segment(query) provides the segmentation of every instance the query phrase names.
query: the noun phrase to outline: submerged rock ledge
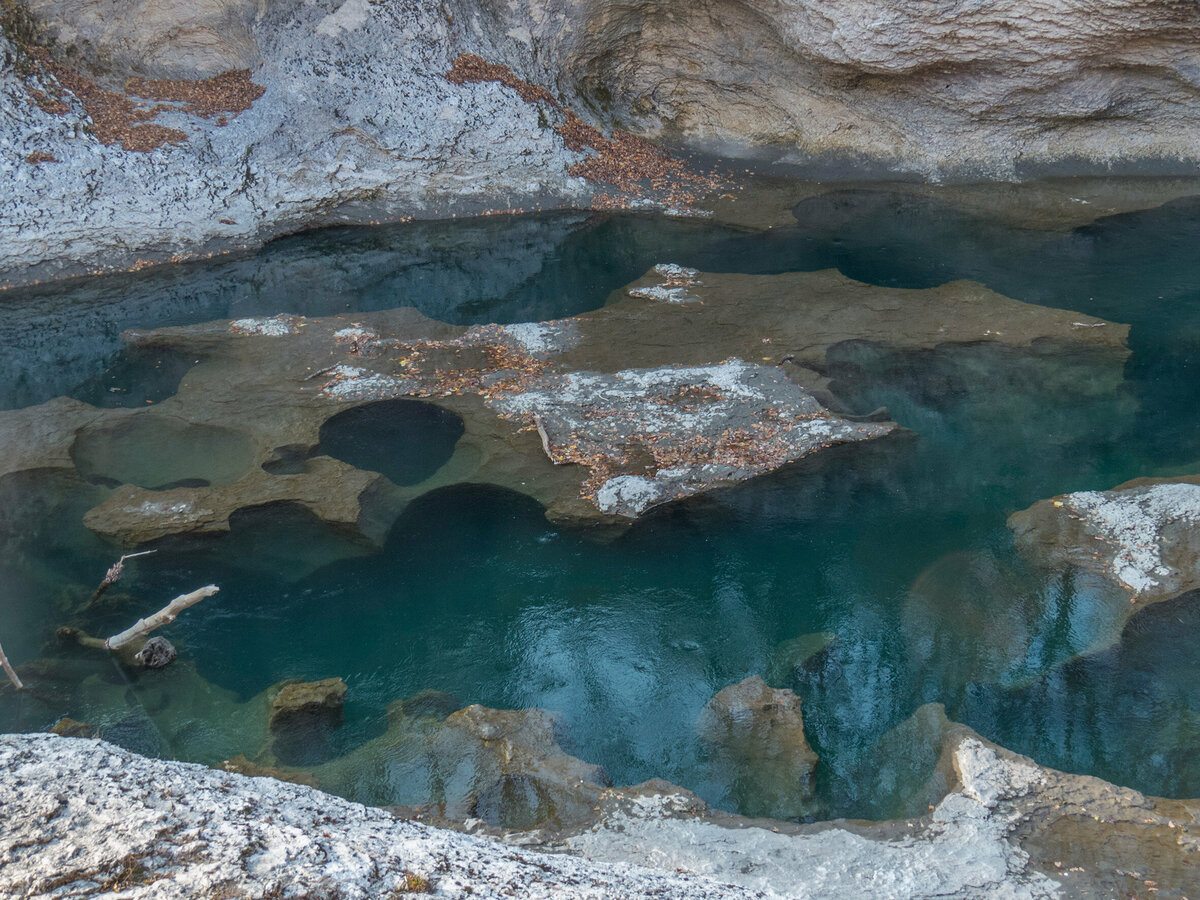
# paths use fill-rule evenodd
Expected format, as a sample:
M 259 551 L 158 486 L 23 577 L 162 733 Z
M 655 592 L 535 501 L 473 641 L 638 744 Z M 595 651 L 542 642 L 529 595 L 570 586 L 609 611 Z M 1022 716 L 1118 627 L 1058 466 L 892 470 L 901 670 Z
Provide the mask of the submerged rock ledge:
M 85 896 L 117 890 L 128 898 L 265 897 L 378 898 L 428 890 L 444 897 L 711 898 L 849 897 L 1052 897 L 1091 892 L 1111 896 L 1150 884 L 1180 895 L 1198 886 L 1186 858 L 1200 849 L 1196 831 L 1200 803 L 1153 799 L 1094 779 L 1057 773 L 988 743 L 957 725 L 942 758 L 952 790 L 923 818 L 906 822 L 799 825 L 746 820 L 709 812 L 693 796 L 660 782 L 613 796 L 591 828 L 564 838 L 559 846 L 581 856 L 541 853 L 422 825 L 300 785 L 215 771 L 198 765 L 146 759 L 101 741 L 44 735 L 0 736 L 0 805 L 0 892 L 12 897 Z M 1136 871 L 1138 859 L 1153 860 L 1158 872 Z
M 664 276 L 653 268 L 601 308 L 569 319 L 464 328 L 430 320 L 411 308 L 320 318 L 283 314 L 125 333 L 127 346 L 190 361 L 174 395 L 140 409 L 99 409 L 65 398 L 0 414 L 0 481 L 35 469 L 67 472 L 109 493 L 83 517 L 88 529 L 131 545 L 179 534 L 227 534 L 235 512 L 274 505 L 316 517 L 365 547 L 379 544 L 397 516 L 414 498 L 453 484 L 489 484 L 531 496 L 555 523 L 621 529 L 654 507 L 745 482 L 841 444 L 876 441 L 900 433 L 893 422 L 865 421 L 840 405 L 825 374 L 830 347 L 865 340 L 904 350 L 997 343 L 1017 352 L 1054 345 L 1101 378 L 1119 376 L 1128 326 L 1011 300 L 970 282 L 954 282 L 924 291 L 873 287 L 829 271 L 766 276 L 696 273 L 689 288 L 695 302 L 673 303 L 644 298 L 639 291 Z M 344 410 L 398 401 L 434 407 L 457 423 L 444 460 L 412 479 L 384 477 L 380 467 L 334 457 L 322 432 Z

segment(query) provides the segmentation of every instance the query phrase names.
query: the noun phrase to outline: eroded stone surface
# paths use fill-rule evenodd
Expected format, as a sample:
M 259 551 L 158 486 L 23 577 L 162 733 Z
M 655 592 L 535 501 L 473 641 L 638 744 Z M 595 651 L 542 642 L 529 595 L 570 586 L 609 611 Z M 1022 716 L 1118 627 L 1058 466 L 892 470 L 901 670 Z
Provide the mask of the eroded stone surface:
M 713 763 L 721 767 L 735 805 L 747 815 L 775 818 L 800 818 L 809 812 L 813 778 L 819 759 L 808 743 L 804 730 L 800 698 L 788 689 L 772 689 L 757 675 L 717 692 L 702 711 L 697 727 L 700 738 L 708 747 Z
M 1113 0 L 1094 6 L 1059 0 L 978 4 L 951 1 L 917 4 L 830 0 L 732 0 L 663 12 L 656 4 L 636 2 L 617 5 L 599 0 L 545 4 L 491 4 L 547 75 L 567 91 L 579 89 L 609 113 L 654 133 L 668 134 L 696 145 L 736 152 L 756 147 L 765 155 L 828 171 L 898 169 L 932 175 L 1002 177 L 1067 163 L 1076 173 L 1101 163 L 1162 162 L 1195 158 L 1197 82 L 1190 67 L 1200 35 L 1200 16 L 1194 6 L 1169 0 Z
M 6 148 L 0 175 L 10 190 L 0 220 L 0 271 L 11 273 L 37 264 L 42 275 L 113 262 L 127 266 L 149 257 L 166 260 L 176 253 L 259 243 L 273 234 L 335 221 L 446 214 L 453 211 L 586 202 L 590 188 L 566 171 L 583 156 L 569 150 L 552 127 L 562 115 L 527 104 L 513 90 L 494 83 L 453 84 L 444 77 L 458 53 L 479 46 L 481 22 L 472 4 L 455 2 L 447 8 L 328 1 L 260 4 L 238 0 L 193 4 L 109 0 L 87 4 L 37 0 L 35 12 L 47 20 L 60 57 L 119 86 L 131 75 L 199 77 L 218 69 L 252 69 L 251 76 L 266 92 L 237 117 L 206 118 L 179 112 L 160 113 L 155 122 L 175 130 L 175 142 L 143 154 L 99 142 L 91 122 L 72 100 L 45 108 L 31 102 L 27 87 L 49 94 L 58 90 L 51 77 L 35 77 L 27 86 L 22 67 L 6 64 L 0 74 L 0 132 Z M 7 34 L 0 34 L 0 57 L 15 61 L 21 53 Z M 51 154 L 56 162 L 33 165 L 25 157 L 37 152 Z
M 0 798 L 6 813 L 0 820 L 0 893 L 32 899 L 56 895 L 66 886 L 81 894 L 110 892 L 120 886 L 123 896 L 190 899 L 203 896 L 260 896 L 271 893 L 371 900 L 403 892 L 407 873 L 427 879 L 440 896 L 481 898 L 528 897 L 634 898 L 652 895 L 685 900 L 721 900 L 751 897 L 751 892 L 708 879 L 620 865 L 597 865 L 575 858 L 534 853 L 401 820 L 382 810 L 368 808 L 295 784 L 214 771 L 195 765 L 147 760 L 106 743 L 25 735 L 0 737 Z
M 1135 603 L 1164 600 L 1200 586 L 1197 574 L 1200 557 L 1200 476 L 1170 480 L 1139 479 L 1108 491 L 1076 492 L 1040 502 L 1008 519 L 1018 548 L 1043 565 L 1059 568 L 1069 564 L 1102 576 L 1131 594 Z
M 1011 178 L 1033 171 L 1104 172 L 1122 164 L 1136 171 L 1191 172 L 1197 159 L 1197 82 L 1192 68 L 1200 23 L 1194 4 L 1172 0 L 1112 0 L 1098 7 L 1061 0 L 998 4 L 734 0 L 664 13 L 654 3 L 575 0 L 536 3 L 454 0 L 440 8 L 347 2 L 180 2 L 31 0 L 41 30 L 63 58 L 118 85 L 129 75 L 196 77 L 245 68 L 266 91 L 250 110 L 225 123 L 172 112 L 159 117 L 185 139 L 143 156 L 98 143 L 75 105 L 64 116 L 30 103 L 17 67 L 7 66 L 0 78 L 6 181 L 10 188 L 0 270 L 46 262 L 48 272 L 121 254 L 126 265 L 142 257 L 260 240 L 268 234 L 365 214 L 369 218 L 556 203 L 587 204 L 592 192 L 568 170 L 582 159 L 554 129 L 563 122 L 556 103 L 577 101 L 578 112 L 709 150 L 766 156 L 817 171 L 891 171 L 928 177 Z M 462 51 L 513 67 L 543 102 L 529 105 L 514 90 L 491 81 L 454 83 L 443 77 Z M 17 52 L 7 37 L 1 37 L 6 58 Z
M 958 282 L 923 291 L 870 287 L 829 271 L 771 276 L 688 274 L 698 302 L 674 306 L 620 294 L 610 305 L 569 320 L 462 328 L 429 320 L 410 308 L 322 319 L 291 316 L 283 333 L 236 320 L 126 334 L 132 349 L 174 355 L 191 362 L 174 396 L 139 410 L 98 410 L 68 400 L 0 414 L 0 425 L 34 423 L 34 430 L 0 428 L 11 446 L 10 467 L 74 470 L 81 465 L 111 493 L 84 517 L 88 528 L 130 544 L 177 534 L 226 534 L 233 516 L 249 510 L 296 507 L 346 536 L 346 550 L 377 545 L 408 501 L 453 483 L 488 483 L 528 494 L 544 505 L 551 520 L 564 523 L 624 523 L 654 506 L 769 472 L 834 443 L 883 437 L 894 427 L 885 422 L 851 422 L 827 410 L 836 401 L 823 374 L 829 349 L 844 341 L 869 341 L 909 349 L 988 342 L 1023 348 L 1049 341 L 1091 351 L 1088 364 L 1122 365 L 1127 328 L 1071 313 L 1016 302 L 971 283 Z M 418 483 L 401 485 L 325 456 L 319 449 L 321 425 L 348 405 L 395 398 L 434 403 L 462 418 L 463 430 L 449 459 Z M 161 436 L 175 437 L 172 465 L 141 473 L 136 449 Z M 230 439 L 229 451 L 197 453 L 206 429 Z M 637 283 L 655 282 L 664 276 L 653 270 Z
M 443 896 L 498 896 L 515 889 L 523 896 L 619 897 L 634 896 L 813 898 L 881 895 L 899 898 L 1004 896 L 1044 897 L 1141 893 L 1150 882 L 1167 896 L 1187 896 L 1198 886 L 1193 868 L 1200 803 L 1152 798 L 1095 779 L 1055 772 L 988 743 L 961 726 L 948 726 L 942 760 L 952 787 L 927 815 L 908 821 L 803 825 L 741 819 L 710 811 L 694 796 L 662 781 L 604 793 L 597 798 L 596 822 L 562 835 L 558 846 L 587 858 L 538 854 L 398 820 L 389 814 L 274 779 L 250 779 L 185 764 L 148 760 L 104 743 L 34 734 L 0 737 L 0 798 L 7 813 L 0 821 L 0 888 L 17 896 L 44 897 L 52 884 L 86 887 L 112 882 L 127 858 L 137 862 L 145 878 L 126 885 L 128 897 L 191 897 L 220 886 L 240 891 L 338 889 L 347 897 L 380 897 L 405 870 L 431 878 Z
M 604 513 L 634 518 L 653 506 L 766 473 L 834 444 L 881 437 L 894 429 L 894 424 L 855 424 L 833 415 L 777 368 L 748 364 L 736 358 L 713 366 L 623 370 L 612 374 L 581 372 L 545 376 L 525 383 L 519 391 L 495 393 L 488 402 L 506 416 L 531 421 L 538 430 L 547 454 L 554 464 L 581 463 L 592 471 L 582 491 Z M 640 453 L 647 457 L 645 474 L 621 472 Z

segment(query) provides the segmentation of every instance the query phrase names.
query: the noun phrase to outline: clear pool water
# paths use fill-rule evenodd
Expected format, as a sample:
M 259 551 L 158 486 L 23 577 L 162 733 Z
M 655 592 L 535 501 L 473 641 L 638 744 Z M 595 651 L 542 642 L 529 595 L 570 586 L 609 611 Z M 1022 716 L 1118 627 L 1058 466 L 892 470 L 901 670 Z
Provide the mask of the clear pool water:
M 318 521 L 269 510 L 235 516 L 233 535 L 220 541 L 173 541 L 130 567 L 113 603 L 76 611 L 115 556 L 79 520 L 112 487 L 37 471 L 0 481 L 0 575 L 5 613 L 0 637 L 14 662 L 73 656 L 53 643 L 53 629 L 67 619 L 100 633 L 176 592 L 216 581 L 222 593 L 190 611 L 168 632 L 208 683 L 243 701 L 283 678 L 343 676 L 351 687 L 346 723 L 333 738 L 341 753 L 382 732 L 388 702 L 430 688 L 493 707 L 539 706 L 562 713 L 564 747 L 628 784 L 658 775 L 697 791 L 712 803 L 752 813 L 728 776 L 708 762 L 694 730 L 698 712 L 719 688 L 758 673 L 802 696 L 808 737 L 821 757 L 815 817 L 915 814 L 917 772 L 897 728 L 924 702 L 944 702 L 950 717 L 1046 765 L 1100 776 L 1157 795 L 1200 796 L 1200 601 L 1187 596 L 1146 609 L 1114 636 L 1106 612 L 1117 599 L 1071 573 L 1031 570 L 1013 552 L 1006 516 L 1060 491 L 1107 488 L 1134 476 L 1200 471 L 1200 199 L 1187 199 L 1060 233 L 1023 229 L 961 212 L 934 199 L 884 190 L 839 191 L 799 204 L 794 225 L 758 233 L 626 215 L 565 215 L 326 232 L 279 241 L 252 257 L 8 293 L 0 298 L 0 406 L 18 408 L 64 395 L 103 405 L 136 405 L 171 394 L 188 360 L 118 351 L 121 329 L 275 312 L 318 314 L 409 305 L 454 323 L 541 320 L 591 309 L 657 262 L 672 261 L 710 271 L 768 274 L 831 267 L 866 283 L 920 288 L 968 277 L 1017 299 L 1131 323 L 1131 357 L 1122 367 L 1048 346 L 1020 352 L 989 344 L 910 353 L 854 341 L 830 351 L 832 390 L 860 413 L 884 404 L 915 439 L 823 454 L 811 463 L 651 515 L 611 544 L 550 526 L 532 500 L 493 488 L 458 486 L 425 496 L 403 512 L 380 553 L 352 545 Z M 70 663 L 113 684 L 101 707 L 64 689 L 50 706 L 0 700 L 0 729 L 45 729 L 58 714 L 86 718 L 134 749 L 214 763 L 230 754 L 229 739 L 204 726 L 168 743 L 155 733 L 156 709 L 101 663 Z M 399 478 L 418 481 L 431 463 L 412 433 L 452 444 L 453 424 L 414 414 L 407 437 L 413 457 Z M 799 666 L 786 661 L 787 642 L 820 631 L 833 639 Z M 369 421 L 341 434 L 358 463 L 372 468 Z M 413 803 L 423 797 L 364 795 L 369 803 Z

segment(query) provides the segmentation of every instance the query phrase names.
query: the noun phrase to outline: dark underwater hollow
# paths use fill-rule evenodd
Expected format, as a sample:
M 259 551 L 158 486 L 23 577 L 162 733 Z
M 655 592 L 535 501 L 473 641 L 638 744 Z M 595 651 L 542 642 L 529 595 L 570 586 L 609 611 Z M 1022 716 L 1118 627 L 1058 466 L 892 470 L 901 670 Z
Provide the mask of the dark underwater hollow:
M 415 400 L 393 399 L 369 403 L 335 414 L 320 427 L 318 453 L 327 455 L 361 469 L 379 472 L 399 486 L 419 484 L 433 475 L 453 454 L 456 443 L 464 431 L 464 424 L 457 414 L 432 404 Z

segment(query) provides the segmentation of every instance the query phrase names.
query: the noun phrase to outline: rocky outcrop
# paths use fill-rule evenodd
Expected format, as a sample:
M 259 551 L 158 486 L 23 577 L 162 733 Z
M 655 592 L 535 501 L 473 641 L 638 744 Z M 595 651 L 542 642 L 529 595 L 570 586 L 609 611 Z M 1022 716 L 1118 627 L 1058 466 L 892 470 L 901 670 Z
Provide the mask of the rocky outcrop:
M 1127 327 L 1007 299 L 973 283 L 957 282 L 922 291 L 872 287 L 826 271 L 765 277 L 706 273 L 689 287 L 698 302 L 675 304 L 631 296 L 570 320 L 461 328 L 429 320 L 411 308 L 324 319 L 281 314 L 126 334 L 131 350 L 189 362 L 176 394 L 139 409 L 97 409 L 69 399 L 0 414 L 0 443 L 7 447 L 0 473 L 17 476 L 29 469 L 63 471 L 108 491 L 83 517 L 89 529 L 128 544 L 176 534 L 228 534 L 235 519 L 254 512 L 316 518 L 342 537 L 347 556 L 376 546 L 410 500 L 447 485 L 484 482 L 532 495 L 555 522 L 623 526 L 656 506 L 759 477 L 838 444 L 882 439 L 895 432 L 893 423 L 847 419 L 823 374 L 830 347 L 854 340 L 907 349 L 985 342 L 1020 349 L 1050 344 L 1089 349 L 1092 366 L 1120 371 Z M 363 433 L 372 416 L 357 416 L 358 435 L 390 459 L 341 461 L 330 437 L 349 404 L 366 413 L 372 403 L 387 404 L 388 417 L 435 406 L 413 420 L 411 432 L 429 438 L 419 422 L 438 421 L 440 456 L 417 465 L 410 479 L 391 470 L 400 451 L 386 436 Z M 298 552 L 298 569 L 320 564 Z M 662 278 L 653 269 L 633 287 Z
M 1197 571 L 1200 549 L 1200 477 L 1184 477 L 1173 479 L 1137 479 L 1107 491 L 1076 492 L 1042 501 L 1008 518 L 1017 548 L 1040 565 L 1057 569 L 1069 566 L 1100 576 L 1129 597 L 1134 604 L 1155 602 L 1200 587 Z
M 189 79 L 208 78 L 229 70 L 250 69 L 259 63 L 259 55 L 253 31 L 259 4 L 245 0 L 214 0 L 192 4 L 165 3 L 154 0 L 115 0 L 105 3 L 90 3 L 77 0 L 25 0 L 25 5 L 39 23 L 44 34 L 70 61 L 80 63 L 89 70 L 140 76 L 155 79 Z
M 935 781 L 942 783 L 925 816 L 905 821 L 814 824 L 755 823 L 704 813 L 694 798 L 681 791 L 613 802 L 593 828 L 564 840 L 565 847 L 594 859 L 630 862 L 700 873 L 780 897 L 976 897 L 1141 896 L 1149 886 L 1169 895 L 1188 896 L 1200 885 L 1190 858 L 1197 848 L 1198 801 L 1176 801 L 1150 797 L 1091 778 L 1056 772 L 990 743 L 963 726 L 945 723 Z M 920 718 L 939 718 L 935 709 Z
M 272 700 L 268 727 L 273 732 L 287 731 L 292 729 L 312 727 L 316 725 L 336 725 L 342 722 L 342 712 L 348 688 L 343 680 L 339 677 L 312 682 L 289 682 L 282 685 Z
M 576 174 L 625 185 L 619 158 L 592 165 L 596 156 L 649 152 L 632 138 L 609 141 L 575 115 L 608 128 L 619 125 L 700 149 L 765 157 L 815 172 L 888 171 L 938 178 L 1014 178 L 1037 172 L 1195 171 L 1200 130 L 1194 57 L 1200 32 L 1200 11 L 1187 0 L 1109 0 L 1099 5 L 1060 0 L 982 5 L 961 0 L 916 4 L 786 0 L 732 0 L 668 9 L 654 2 L 454 0 L 435 6 L 324 0 L 262 4 L 247 0 L 184 4 L 167 0 L 26 0 L 33 16 L 6 2 L 0 76 L 0 170 L 10 191 L 0 223 L 0 273 L 19 279 L 256 244 L 274 234 L 334 222 L 592 203 L 593 189 Z M 447 80 L 461 53 L 512 67 L 516 74 Z M 118 110 L 147 140 L 123 143 L 104 109 Z M 186 98 L 235 86 L 226 113 Z M 48 46 L 57 62 L 34 65 L 39 43 Z
M 301 896 L 364 900 L 436 890 L 439 896 L 458 898 L 548 897 L 634 898 L 652 895 L 685 900 L 730 900 L 752 897 L 751 892 L 710 879 L 529 852 L 472 837 L 434 829 L 303 787 L 266 778 L 251 778 L 181 763 L 153 762 L 101 742 L 32 735 L 0 737 L 0 768 L 7 773 L 0 786 L 5 813 L 0 824 L 0 894 L 31 899 L 58 895 L 67 887 L 79 897 L 121 890 L 122 896 L 163 898 Z
M 896 898 L 1005 896 L 1026 897 L 1142 895 L 1150 886 L 1167 896 L 1191 895 L 1199 887 L 1193 864 L 1200 804 L 1153 798 L 1094 779 L 1049 770 L 989 743 L 961 726 L 949 726 L 940 760 L 950 787 L 926 815 L 909 821 L 804 825 L 746 820 L 709 811 L 696 797 L 659 781 L 598 798 L 595 823 L 562 835 L 556 846 L 574 855 L 538 853 L 428 827 L 297 785 L 141 757 L 102 742 L 37 735 L 0 736 L 0 804 L 0 892 L 33 899 L 70 889 L 84 895 L 120 888 L 127 897 L 191 898 L 221 891 L 227 896 L 259 896 L 267 892 L 366 899 L 425 885 L 448 897 L 545 897 L 815 898 L 886 894 Z
M 331 222 L 510 208 L 523 204 L 580 202 L 591 192 L 566 170 L 581 158 L 551 128 L 559 114 L 525 103 L 513 90 L 492 82 L 450 83 L 444 76 L 458 54 L 479 41 L 470 7 L 322 2 L 176 4 L 115 2 L 96 4 L 35 3 L 35 11 L 49 18 L 48 36 L 35 27 L 0 34 L 0 123 L 4 149 L 0 174 L 10 190 L 0 220 L 0 272 L 20 270 L 22 279 L 115 262 L 119 265 L 250 244 L 282 232 Z M 219 67 L 246 69 L 264 94 L 240 115 L 197 115 L 184 105 L 154 114 L 155 125 L 174 130 L 167 144 L 138 153 L 101 140 L 96 123 L 103 114 L 87 115 L 79 101 L 83 86 L 64 93 L 64 78 L 31 64 L 28 40 L 49 41 L 62 62 L 113 91 L 108 107 L 131 103 L 129 76 L 206 76 Z
M 757 675 L 719 691 L 704 708 L 697 723 L 698 732 L 710 755 L 710 765 L 720 767 L 723 783 L 730 784 L 730 801 L 747 815 L 784 819 L 799 818 L 809 814 L 813 779 L 819 759 L 805 736 L 800 698 L 789 690 L 771 688 Z
M 609 3 L 604 0 L 562 0 L 558 3 L 488 4 L 507 25 L 512 39 L 565 93 L 577 89 L 597 112 L 690 144 L 737 153 L 751 151 L 813 171 L 907 171 L 929 176 L 1011 177 L 1051 169 L 1074 171 L 1122 166 L 1190 171 L 1196 165 L 1200 88 L 1192 63 L 1200 40 L 1200 12 L 1194 4 L 1172 0 L 1111 0 L 1095 5 L 1065 0 L 983 3 L 954 0 L 920 3 L 825 0 L 730 0 L 668 9 L 654 2 Z

